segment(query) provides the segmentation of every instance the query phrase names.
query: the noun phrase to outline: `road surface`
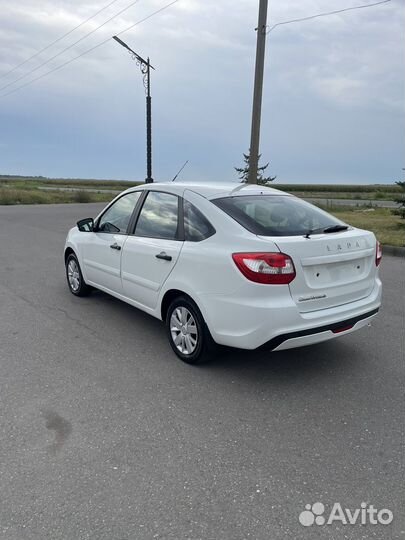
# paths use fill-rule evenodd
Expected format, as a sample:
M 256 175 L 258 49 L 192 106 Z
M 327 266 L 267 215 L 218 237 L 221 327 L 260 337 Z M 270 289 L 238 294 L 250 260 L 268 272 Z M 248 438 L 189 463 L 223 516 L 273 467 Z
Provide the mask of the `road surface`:
M 156 539 L 183 540 L 400 539 L 404 526 L 402 449 L 404 370 L 404 259 L 386 257 L 383 261 L 384 309 L 372 325 L 355 334 L 312 347 L 276 353 L 227 351 L 206 367 L 190 367 L 176 359 L 168 346 L 162 323 L 117 300 L 97 292 L 82 300 L 70 294 L 65 283 L 62 251 L 66 231 L 77 219 L 96 215 L 100 205 L 55 205 L 43 206 L 0 207 L 0 436 L 0 538 L 7 540 L 143 540 Z M 335 502 L 354 511 L 362 502 L 393 511 L 394 521 L 389 525 L 330 525 L 302 527 L 298 519 L 306 504 L 322 502 L 329 512 Z

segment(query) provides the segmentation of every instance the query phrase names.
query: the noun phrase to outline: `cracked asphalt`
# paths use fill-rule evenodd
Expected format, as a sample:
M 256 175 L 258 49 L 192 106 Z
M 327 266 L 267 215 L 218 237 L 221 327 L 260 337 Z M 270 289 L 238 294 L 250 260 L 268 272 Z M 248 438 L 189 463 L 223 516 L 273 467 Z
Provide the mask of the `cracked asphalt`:
M 162 323 L 98 291 L 84 299 L 75 298 L 66 288 L 63 263 L 63 246 L 67 230 L 77 219 L 96 215 L 101 205 L 0 206 L 0 538 L 7 540 L 128 540 L 165 539 L 176 540 L 395 539 L 405 537 L 403 479 L 405 260 L 386 256 L 382 264 L 384 302 L 382 311 L 371 327 L 328 343 L 280 353 L 225 351 L 212 363 L 204 367 L 190 367 L 177 360 L 168 346 Z M 349 510 L 359 508 L 362 502 L 393 511 L 394 519 L 390 525 L 345 525 L 341 523 L 303 527 L 297 520 L 305 505 L 322 501 L 328 512 L 336 501 Z

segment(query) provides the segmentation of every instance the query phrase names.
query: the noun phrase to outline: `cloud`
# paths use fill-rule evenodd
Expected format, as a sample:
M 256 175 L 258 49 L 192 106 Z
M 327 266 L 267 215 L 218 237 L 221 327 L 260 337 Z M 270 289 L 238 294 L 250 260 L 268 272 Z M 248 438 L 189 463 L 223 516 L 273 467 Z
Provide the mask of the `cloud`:
M 355 180 L 389 178 L 403 165 L 404 73 L 403 27 L 405 8 L 399 0 L 393 0 L 389 5 L 278 27 L 268 36 L 267 47 L 262 130 L 262 149 L 265 160 L 268 153 L 280 180 L 295 180 L 300 171 L 289 156 L 306 165 L 300 175 L 317 180 L 329 174 L 329 164 L 334 161 L 333 151 L 349 153 L 347 145 L 358 147 L 361 127 L 374 117 L 377 131 L 385 133 L 385 142 L 392 150 L 389 156 L 362 168 L 351 164 L 335 174 Z M 149 55 L 157 69 L 152 80 L 156 169 L 163 175 L 176 168 L 185 153 L 191 158 L 188 174 L 208 179 L 233 176 L 232 168 L 248 148 L 258 4 L 251 0 L 181 0 L 171 8 L 120 36 L 143 56 Z M 139 70 L 124 51 L 112 40 L 60 70 L 0 101 L 0 121 L 9 134 L 7 152 L 0 155 L 2 167 L 14 167 L 17 161 L 27 173 L 83 175 L 132 177 L 144 175 L 144 95 Z M 102 8 L 109 0 L 95 2 L 72 0 L 3 0 L 0 30 L 0 76 Z M 21 84 L 75 57 L 165 5 L 165 0 L 141 0 L 137 4 L 79 44 L 23 80 Z M 317 0 L 286 0 L 270 3 L 269 24 L 363 3 L 356 0 Z M 42 60 L 72 44 L 129 4 L 131 0 L 118 1 L 56 46 L 0 80 L 0 87 L 39 65 Z M 322 145 L 326 135 L 330 137 L 333 126 L 345 133 L 344 139 L 336 137 L 334 147 L 323 147 L 323 155 L 312 159 L 303 153 Z M 361 132 L 365 152 L 377 156 L 381 141 Z M 34 147 L 34 141 L 45 149 L 50 142 L 57 145 L 52 154 Z M 25 155 L 21 161 L 21 144 Z
M 363 81 L 345 77 L 333 76 L 335 77 L 319 77 L 313 76 L 313 85 L 319 93 L 320 95 L 332 100 L 338 101 L 341 103 L 351 103 L 355 104 L 361 101 L 365 86 Z

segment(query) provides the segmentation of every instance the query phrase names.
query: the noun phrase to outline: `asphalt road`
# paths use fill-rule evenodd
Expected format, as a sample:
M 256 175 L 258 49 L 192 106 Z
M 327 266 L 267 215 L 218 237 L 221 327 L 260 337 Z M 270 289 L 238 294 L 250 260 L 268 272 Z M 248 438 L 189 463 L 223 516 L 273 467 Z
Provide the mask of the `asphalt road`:
M 70 294 L 65 284 L 62 254 L 65 232 L 77 219 L 95 215 L 98 205 L 60 205 L 56 206 L 0 207 L 0 538 L 7 540 L 133 540 L 160 539 L 181 540 L 390 539 L 403 537 L 404 525 L 402 448 L 404 372 L 404 304 L 405 278 L 404 259 L 385 257 L 383 263 L 384 309 L 372 326 L 353 335 L 308 348 L 276 353 L 226 351 L 211 365 L 194 368 L 179 362 L 170 350 L 160 322 L 98 291 L 88 298 L 79 299 Z M 391 525 L 330 525 L 303 527 L 297 518 L 308 503 L 323 502 L 328 512 L 335 502 L 354 511 L 363 502 L 394 512 Z

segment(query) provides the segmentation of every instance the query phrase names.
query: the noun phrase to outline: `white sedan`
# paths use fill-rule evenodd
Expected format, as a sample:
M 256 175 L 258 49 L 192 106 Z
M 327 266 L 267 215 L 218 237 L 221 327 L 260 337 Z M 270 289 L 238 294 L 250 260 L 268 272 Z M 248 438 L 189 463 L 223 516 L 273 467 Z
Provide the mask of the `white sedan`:
M 165 322 L 169 341 L 173 350 L 182 361 L 194 364 L 205 361 L 216 344 L 246 349 L 266 348 L 278 350 L 312 344 L 347 334 L 366 326 L 378 312 L 381 302 L 381 283 L 378 273 L 381 256 L 381 248 L 373 233 L 352 227 L 314 206 L 286 193 L 270 188 L 253 185 L 156 183 L 134 187 L 117 196 L 95 219 L 89 218 L 80 221 L 68 232 L 64 254 L 68 287 L 75 296 L 83 296 L 97 288 L 126 302 Z

